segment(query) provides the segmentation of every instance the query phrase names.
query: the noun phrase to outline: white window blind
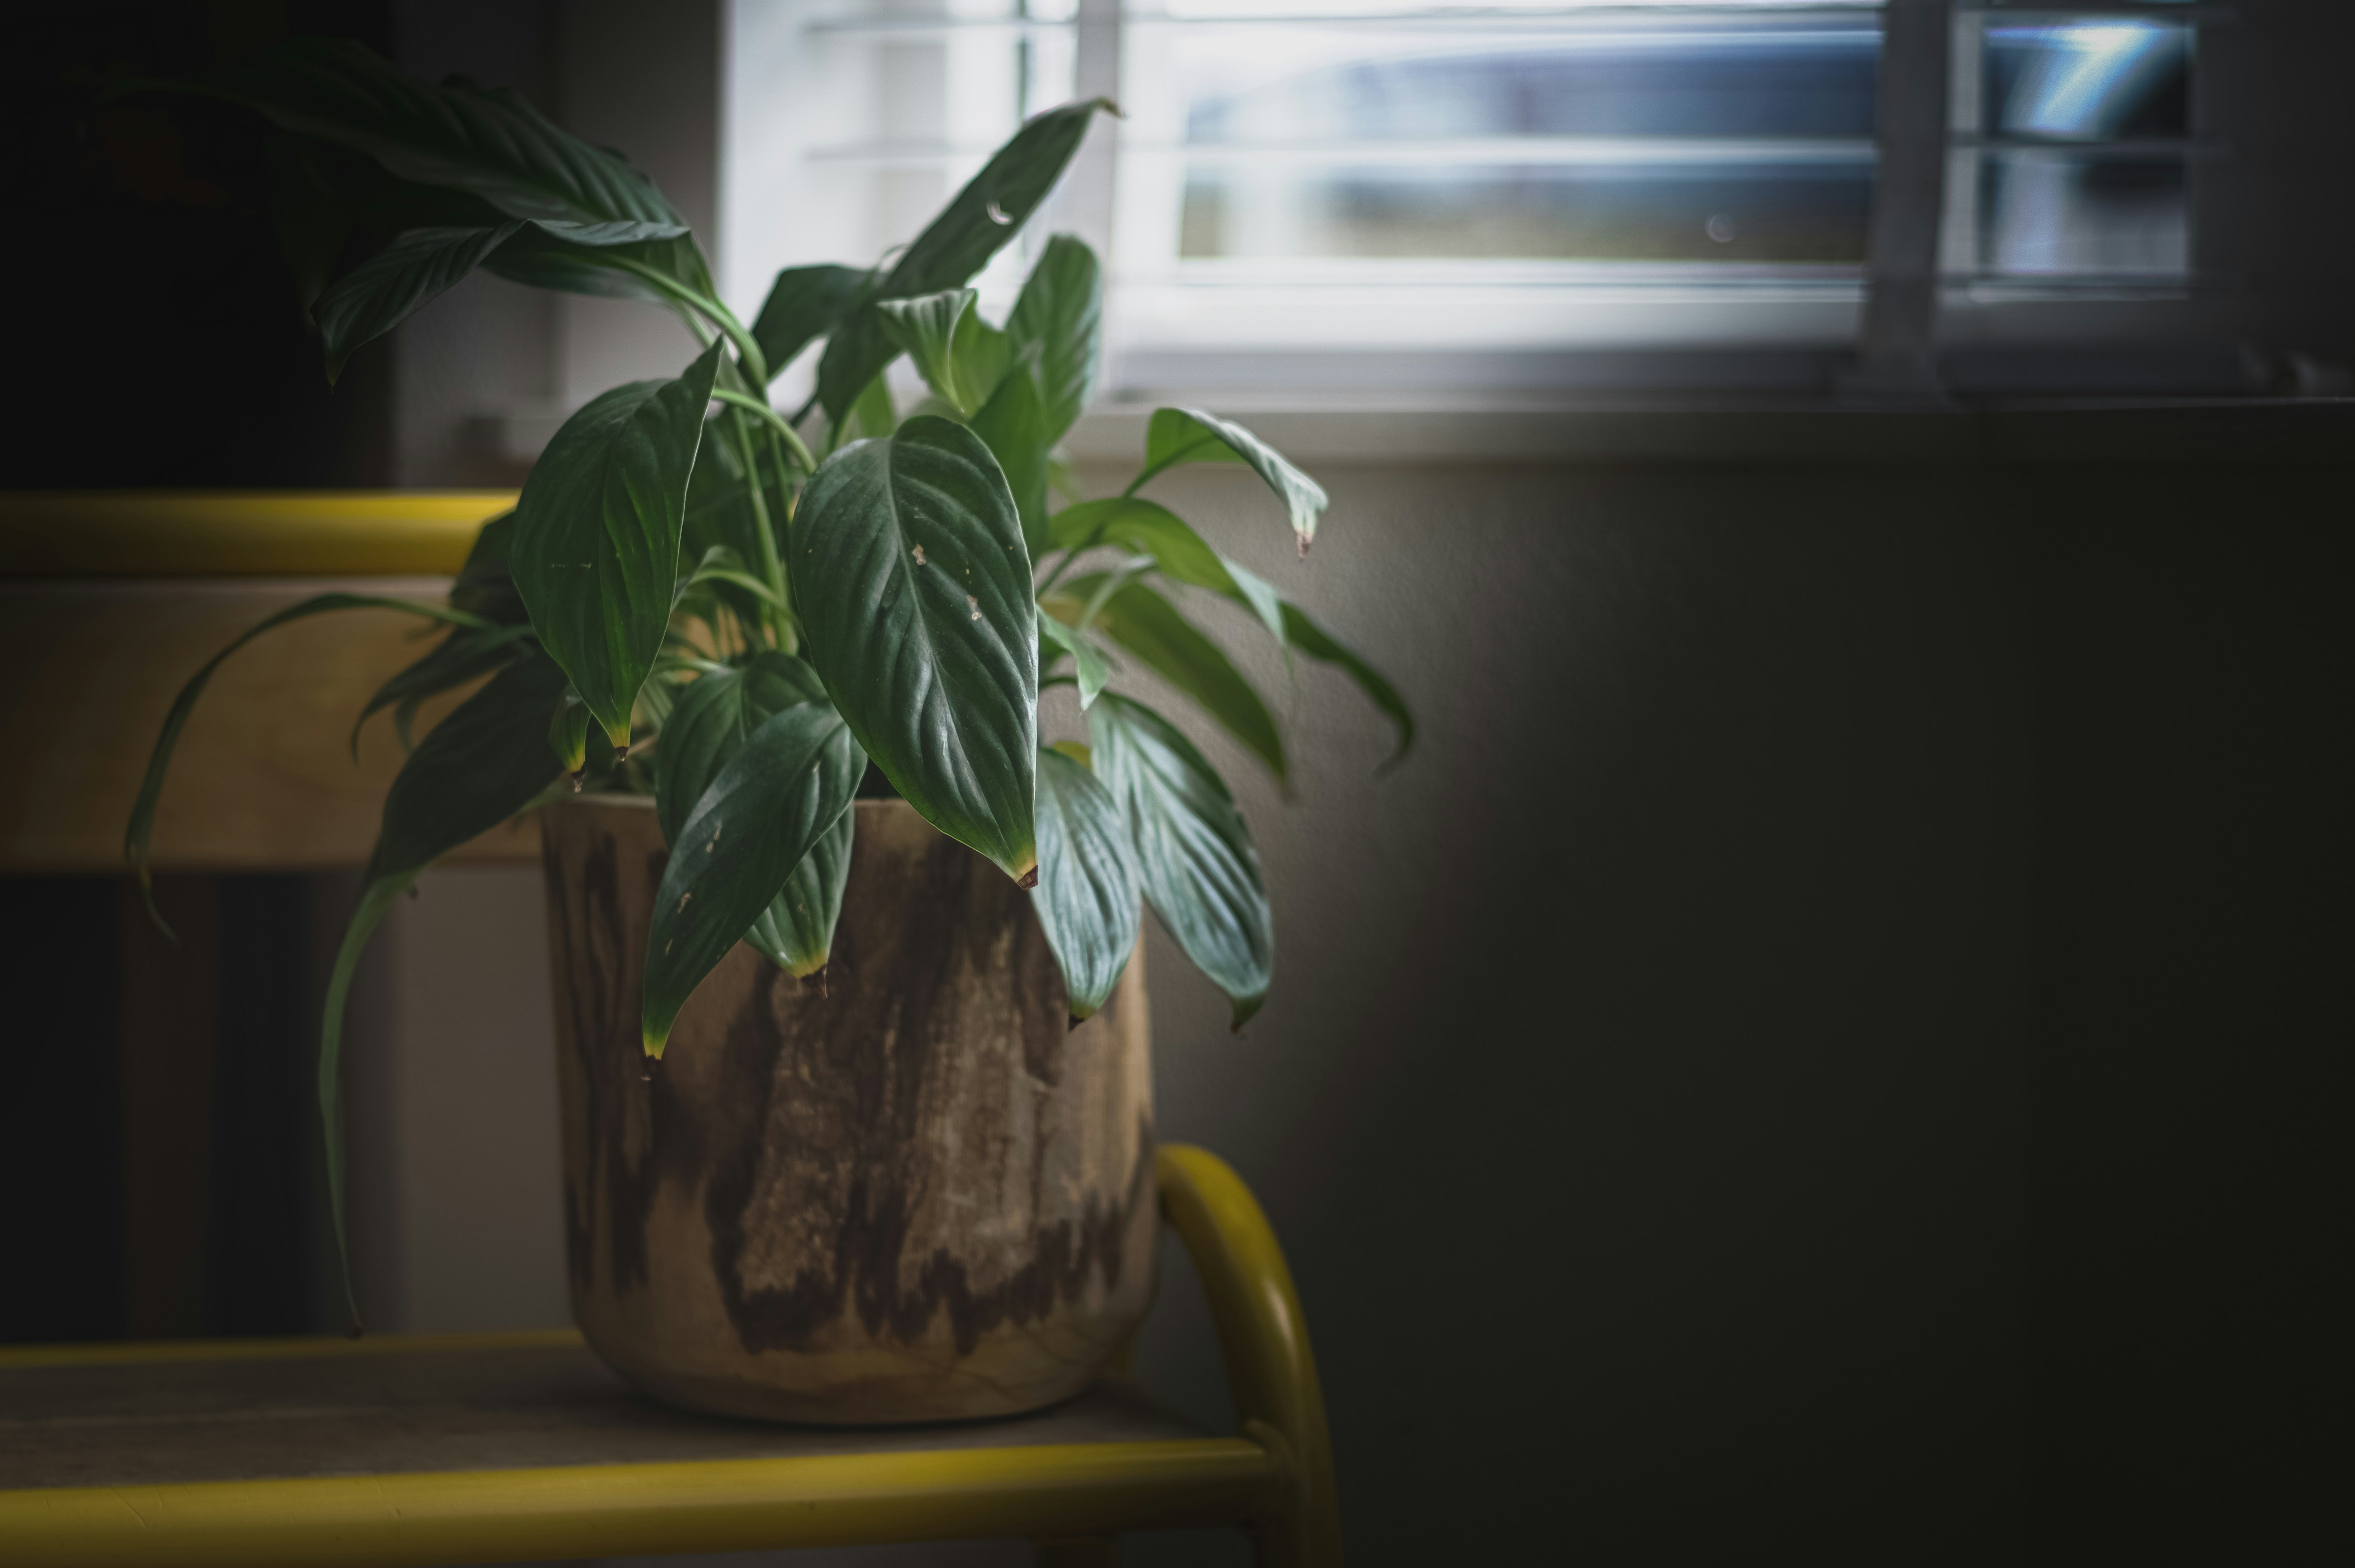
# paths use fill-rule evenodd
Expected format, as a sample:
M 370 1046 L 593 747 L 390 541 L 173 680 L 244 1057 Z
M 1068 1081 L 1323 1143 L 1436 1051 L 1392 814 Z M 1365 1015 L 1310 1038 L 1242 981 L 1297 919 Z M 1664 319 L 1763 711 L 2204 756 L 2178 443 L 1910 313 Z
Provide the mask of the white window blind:
M 1593 384 L 1805 385 L 1858 349 L 1870 294 L 1908 237 L 1882 213 L 1885 177 L 1913 182 L 1925 281 L 1916 335 L 1980 334 L 2012 303 L 2181 298 L 2192 280 L 2194 174 L 2216 151 L 2193 122 L 2197 29 L 2216 9 L 2161 1 L 2069 5 L 1891 0 L 1937 17 L 1931 47 L 1885 55 L 1881 0 L 737 0 L 731 10 L 723 171 L 723 286 L 751 305 L 777 267 L 805 261 L 873 262 L 907 239 L 1028 113 L 1075 96 L 1113 95 L 1126 117 L 1099 127 L 1056 200 L 980 281 L 985 311 L 1002 311 L 1047 233 L 1072 228 L 1106 256 L 1112 389 L 1513 388 Z M 1893 157 L 1879 108 L 1891 92 L 1945 102 L 1945 156 Z

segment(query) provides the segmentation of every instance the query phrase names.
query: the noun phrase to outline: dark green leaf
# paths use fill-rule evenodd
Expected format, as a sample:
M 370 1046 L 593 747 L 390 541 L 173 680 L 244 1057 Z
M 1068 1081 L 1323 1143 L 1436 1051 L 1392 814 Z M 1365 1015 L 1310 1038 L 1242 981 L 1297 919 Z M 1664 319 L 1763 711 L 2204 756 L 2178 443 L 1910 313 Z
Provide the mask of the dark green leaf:
M 586 747 L 590 716 L 586 706 L 569 690 L 560 699 L 549 725 L 549 743 L 561 770 L 577 776 L 584 770 L 586 763 Z
M 404 180 L 471 192 L 510 217 L 585 223 L 634 219 L 671 226 L 682 221 L 649 182 L 617 156 L 570 136 L 511 91 L 481 88 L 457 79 L 433 85 L 400 71 L 359 44 L 348 41 L 296 37 L 240 61 L 203 83 L 141 82 L 137 86 L 200 92 L 256 109 L 285 130 L 317 137 L 367 154 Z
M 797 658 L 764 651 L 743 667 L 708 673 L 681 687 L 655 751 L 657 808 L 666 841 L 676 845 L 692 811 L 721 768 L 741 750 L 745 738 L 773 714 L 800 703 L 826 701 L 825 689 L 815 670 Z M 745 942 L 799 978 L 826 963 L 839 910 L 853 828 L 848 811 L 794 870 L 785 886 L 747 933 Z
M 1109 669 L 1103 652 L 1082 633 L 1042 610 L 1038 618 L 1041 636 L 1075 660 L 1077 685 L 1082 711 L 1091 706 L 1109 678 Z
M 809 483 L 795 519 L 794 571 L 812 660 L 858 739 L 896 788 L 928 821 L 1025 881 L 1036 871 L 1031 812 L 1036 728 L 1037 634 L 1028 556 L 1011 495 L 990 451 L 973 432 L 944 418 L 911 418 L 891 439 L 853 444 L 826 461 Z
M 743 464 L 726 421 L 733 417 L 725 411 L 709 423 L 691 477 L 682 532 L 682 559 L 704 560 L 714 548 L 726 548 L 742 562 L 763 559 L 759 542 L 760 518 L 751 503 Z M 764 460 L 757 462 L 771 527 L 780 533 L 776 547 L 783 554 L 781 523 L 787 514 L 789 493 L 774 463 Z M 757 596 L 724 584 L 713 584 L 713 591 L 744 626 L 760 625 L 763 614 Z
M 1028 354 L 1001 376 L 988 400 L 972 419 L 972 428 L 990 449 L 1006 478 L 1017 505 L 1027 549 L 1034 555 L 1044 548 L 1048 514 L 1048 473 L 1050 445 L 1037 376 L 1037 355 Z
M 671 609 L 687 488 L 724 341 L 717 341 L 677 380 L 632 383 L 602 395 L 565 422 L 535 465 L 520 498 L 511 568 L 542 643 L 562 667 L 616 749 L 629 745 L 632 706 L 661 646 Z
M 1399 737 L 1396 750 L 1383 765 L 1385 770 L 1403 758 L 1413 745 L 1415 731 L 1413 715 L 1393 685 L 1358 654 L 1333 638 L 1295 606 L 1287 601 L 1282 607 L 1290 644 L 1311 658 L 1337 664 L 1353 678 L 1377 707 L 1393 721 Z
M 1075 1022 L 1093 1015 L 1110 995 L 1135 948 L 1141 919 L 1140 890 L 1122 809 L 1087 767 L 1062 752 L 1050 748 L 1040 753 L 1037 784 L 1037 821 L 1040 878 L 1032 903 L 1065 980 L 1069 1010 Z
M 831 263 L 781 270 L 751 328 L 772 378 L 780 374 L 798 353 L 815 338 L 829 334 L 859 302 L 871 276 L 866 271 Z
M 1035 345 L 1039 351 L 1038 373 L 1047 447 L 1060 441 L 1076 421 L 1092 389 L 1102 346 L 1102 278 L 1093 250 L 1073 236 L 1058 234 L 1050 239 L 1020 293 L 1005 331 L 1016 355 Z
M 387 796 L 378 841 L 366 874 L 364 895 L 336 955 L 326 991 L 317 1075 L 331 1212 L 348 1304 L 356 1325 L 358 1314 L 351 1295 L 340 1090 L 341 1036 L 349 986 L 367 943 L 397 898 L 432 860 L 523 810 L 558 773 L 544 739 L 547 715 L 564 689 L 564 675 L 545 657 L 518 661 L 451 714 L 410 755 Z
M 853 849 L 857 810 L 846 810 L 791 873 L 783 888 L 756 920 L 742 940 L 773 964 L 798 979 L 814 974 L 826 965 L 841 907 Z
M 1102 99 L 1063 105 L 1031 118 L 901 255 L 875 292 L 879 299 L 903 299 L 964 286 L 1017 232 L 1055 185 L 1082 140 L 1096 110 L 1113 107 Z M 852 400 L 895 355 L 875 312 L 868 309 L 853 313 L 830 338 L 819 371 L 819 397 L 832 421 L 838 425 Z
M 473 682 L 496 671 L 529 648 L 530 629 L 527 624 L 485 629 L 464 626 L 453 630 L 431 652 L 388 680 L 369 700 L 353 726 L 350 744 L 356 758 L 359 733 L 369 717 L 388 707 L 413 703 Z
M 677 846 L 678 836 L 705 790 L 753 730 L 775 713 L 802 703 L 826 700 L 825 687 L 813 669 L 798 658 L 765 650 L 743 666 L 707 673 L 677 688 L 655 753 L 657 810 L 666 841 Z
M 389 331 L 411 313 L 460 281 L 522 225 L 511 222 L 496 228 L 414 229 L 398 236 L 388 247 L 327 288 L 314 303 L 314 313 L 322 334 L 328 381 L 334 383 L 353 350 Z
M 511 509 L 485 523 L 448 596 L 453 608 L 501 625 L 527 625 L 528 614 L 515 587 L 510 569 L 510 553 L 514 537 L 516 513 Z
M 1262 699 L 1219 647 L 1189 622 L 1167 599 L 1142 582 L 1131 582 L 1114 592 L 1098 612 L 1095 622 L 1114 641 L 1194 699 L 1231 734 L 1261 758 L 1282 781 L 1286 778 L 1286 759 L 1275 723 Z M 1084 606 L 1100 582 L 1093 576 L 1070 580 L 1049 606 L 1062 609 L 1075 600 Z
M 316 596 L 271 615 L 230 642 L 197 671 L 180 690 L 162 726 L 127 824 L 123 853 L 133 865 L 144 893 L 151 887 L 147 856 L 156 807 L 176 742 L 213 673 L 226 659 L 263 632 L 310 616 L 341 610 L 369 609 L 395 609 L 454 625 L 481 627 L 487 624 L 460 609 L 404 599 L 336 592 Z M 155 911 L 151 894 L 147 908 L 160 927 L 164 924 Z
M 1079 551 L 1096 546 L 1119 546 L 1151 554 L 1163 574 L 1178 581 L 1226 595 L 1251 609 L 1281 644 L 1285 639 L 1279 598 L 1271 585 L 1219 555 L 1187 524 L 1156 503 L 1123 496 L 1080 503 L 1055 514 L 1049 529 L 1053 545 Z
M 692 991 L 783 893 L 793 871 L 849 807 L 866 761 L 838 714 L 825 703 L 802 703 L 765 718 L 719 771 L 682 826 L 663 877 L 649 932 L 644 980 L 643 1034 L 647 1054 L 659 1057 L 677 1012 Z
M 844 433 L 847 440 L 885 439 L 895 432 L 900 421 L 885 376 L 879 373 L 854 401 L 849 426 Z
M 1146 464 L 1129 489 L 1132 493 L 1152 477 L 1167 469 L 1197 461 L 1243 462 L 1253 469 L 1286 505 L 1299 552 L 1305 557 L 1329 498 L 1319 485 L 1244 427 L 1198 409 L 1163 408 L 1155 411 L 1148 426 Z
M 368 869 L 368 880 L 421 871 L 440 856 L 515 816 L 560 771 L 546 740 L 550 715 L 566 690 L 565 675 L 551 659 L 532 655 L 513 662 L 429 732 L 406 761 L 387 794 L 378 841 Z
M 1238 1028 L 1259 1009 L 1271 980 L 1273 951 L 1272 918 L 1255 847 L 1225 785 L 1192 744 L 1157 714 L 1129 699 L 1107 693 L 1089 714 L 1093 770 L 1119 804 L 1126 822 L 1144 895 L 1187 956 L 1234 1001 L 1232 1022 Z
M 616 263 L 631 260 L 665 273 L 709 296 L 709 272 L 690 237 L 592 247 L 567 243 L 538 226 L 527 226 L 489 256 L 483 267 L 494 274 L 527 286 L 597 297 L 642 301 L 666 306 L 692 320 L 692 313 L 670 293 Z

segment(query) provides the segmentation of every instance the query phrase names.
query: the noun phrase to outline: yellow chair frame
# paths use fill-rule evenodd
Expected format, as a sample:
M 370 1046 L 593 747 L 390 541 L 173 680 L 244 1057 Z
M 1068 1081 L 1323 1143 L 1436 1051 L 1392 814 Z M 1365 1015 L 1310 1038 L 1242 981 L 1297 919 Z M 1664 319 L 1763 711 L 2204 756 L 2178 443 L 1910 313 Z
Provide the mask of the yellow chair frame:
M 1187 1245 L 1213 1311 L 1241 1431 L 1230 1437 L 671 1463 L 652 1463 L 157 1485 L 0 1490 L 0 1564 L 406 1564 L 755 1550 L 997 1536 L 1030 1538 L 1054 1568 L 1110 1562 L 1121 1529 L 1231 1524 L 1249 1530 L 1263 1564 L 1326 1568 L 1340 1560 L 1335 1480 L 1319 1383 L 1294 1283 L 1263 1210 L 1233 1170 L 1204 1150 L 1174 1144 L 1157 1151 L 1161 1212 Z M 0 1368 L 190 1359 L 367 1354 L 422 1342 L 392 1337 L 356 1341 L 237 1340 L 28 1348 L 0 1351 Z M 471 1338 L 477 1342 L 574 1342 L 570 1332 Z

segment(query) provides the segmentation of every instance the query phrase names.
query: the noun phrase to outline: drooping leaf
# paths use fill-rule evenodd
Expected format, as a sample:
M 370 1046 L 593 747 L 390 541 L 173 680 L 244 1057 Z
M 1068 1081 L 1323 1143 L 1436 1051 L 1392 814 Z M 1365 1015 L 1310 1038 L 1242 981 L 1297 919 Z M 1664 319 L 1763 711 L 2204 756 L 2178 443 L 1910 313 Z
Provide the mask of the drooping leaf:
M 926 384 L 964 414 L 970 415 L 975 410 L 960 398 L 953 369 L 953 349 L 957 329 L 971 310 L 977 296 L 971 289 L 954 289 L 909 299 L 880 301 L 875 307 L 886 336 L 899 350 L 908 353 Z
M 1032 803 L 1038 682 L 1036 614 L 1030 592 L 1030 565 L 1004 476 L 978 436 L 950 420 L 920 415 L 888 440 L 859 442 L 835 454 L 811 480 L 795 517 L 794 571 L 812 661 L 858 741 L 897 789 L 928 821 L 1024 881 L 1035 874 Z
M 584 704 L 568 690 L 559 699 L 549 724 L 548 740 L 562 771 L 577 775 L 584 770 L 590 715 Z
M 823 702 L 795 704 L 763 719 L 716 776 L 680 830 L 661 883 L 648 936 L 642 1016 L 647 1054 L 660 1056 L 677 1012 L 694 989 L 737 941 L 743 938 L 785 887 L 792 872 L 849 807 L 867 760 L 837 711 Z
M 352 351 L 385 333 L 468 275 L 495 249 L 522 226 L 517 221 L 493 228 L 413 229 L 396 237 L 390 245 L 322 291 L 312 307 L 322 334 L 328 381 L 333 384 Z
M 689 815 L 720 769 L 740 751 L 746 737 L 772 715 L 802 702 L 826 702 L 825 688 L 814 669 L 799 659 L 764 651 L 745 666 L 709 673 L 681 687 L 655 751 L 657 810 L 666 842 L 677 844 Z M 765 958 L 800 978 L 823 966 L 828 956 L 847 870 L 853 826 L 848 812 L 794 869 L 784 887 L 743 938 Z
M 1281 782 L 1288 774 L 1284 747 L 1274 719 L 1260 697 L 1222 651 L 1161 595 L 1143 582 L 1132 581 L 1112 592 L 1093 620 L 1110 639 L 1197 701 L 1211 717 L 1264 761 Z M 1076 602 L 1084 607 L 1100 583 L 1091 576 L 1070 580 L 1047 604 L 1051 613 Z
M 826 967 L 839 916 L 854 844 L 857 811 L 851 809 L 846 810 L 789 874 L 783 888 L 757 919 L 742 939 L 770 962 L 799 980 Z
M 815 672 L 801 659 L 764 650 L 745 665 L 708 673 L 678 688 L 655 752 L 657 813 L 666 842 L 674 845 L 702 795 L 754 730 L 770 716 L 797 704 L 826 700 L 825 689 Z
M 1096 110 L 1112 108 L 1109 101 L 1098 99 L 1063 105 L 1032 117 L 905 250 L 876 290 L 876 299 L 903 299 L 964 286 L 1013 238 L 1053 186 L 1078 149 Z M 819 369 L 819 397 L 831 420 L 838 425 L 852 400 L 895 353 L 872 309 L 854 313 L 830 338 Z
M 972 429 L 988 446 L 1005 476 L 1017 505 L 1027 549 L 1035 556 L 1044 546 L 1048 512 L 1048 469 L 1050 448 L 1034 353 L 1026 354 L 1003 375 L 987 401 L 972 418 Z
M 539 226 L 526 225 L 482 263 L 493 274 L 527 286 L 596 297 L 641 301 L 665 306 L 692 320 L 692 313 L 670 293 L 620 263 L 632 260 L 664 273 L 708 296 L 710 292 L 708 269 L 690 236 L 592 247 L 568 242 Z
M 659 651 L 671 609 L 687 487 L 724 340 L 712 344 L 678 379 L 629 383 L 591 401 L 560 428 L 527 478 L 520 499 L 511 568 L 542 643 L 564 670 L 616 749 L 629 745 L 632 705 Z
M 529 648 L 530 629 L 527 624 L 490 628 L 460 627 L 453 630 L 432 652 L 387 680 L 371 697 L 354 724 L 349 744 L 356 758 L 359 734 L 368 719 L 386 708 L 418 702 L 486 676 Z
M 1261 1007 L 1273 975 L 1273 922 L 1255 846 L 1226 786 L 1189 741 L 1158 715 L 1130 699 L 1106 693 L 1088 715 L 1093 769 L 1123 810 L 1145 896 L 1186 955 L 1233 1001 L 1232 1023 L 1238 1029 Z
M 1414 736 L 1413 715 L 1392 683 L 1359 654 L 1341 644 L 1264 580 L 1211 549 L 1188 524 L 1155 503 L 1135 498 L 1119 497 L 1078 503 L 1055 514 L 1050 529 L 1053 545 L 1073 549 L 1105 544 L 1143 550 L 1154 556 L 1161 570 L 1173 579 L 1223 594 L 1250 609 L 1284 645 L 1319 661 L 1334 663 L 1347 673 L 1398 728 L 1398 748 L 1383 768 L 1396 765 L 1411 748 Z
M 1070 1012 L 1075 1023 L 1093 1015 L 1109 997 L 1135 947 L 1141 917 L 1140 888 L 1121 808 L 1087 766 L 1051 747 L 1040 752 L 1036 795 L 1040 879 L 1032 903 L 1064 978 Z
M 761 351 L 773 379 L 812 341 L 831 332 L 859 302 L 871 278 L 866 270 L 833 264 L 822 264 L 781 270 L 751 329 Z
M 1330 503 L 1327 493 L 1316 482 L 1243 427 L 1198 409 L 1167 408 L 1155 410 L 1148 426 L 1146 466 L 1129 488 L 1131 494 L 1154 476 L 1172 467 L 1198 461 L 1241 462 L 1252 467 L 1286 505 L 1299 553 L 1305 556 L 1315 535 L 1321 512 Z
M 449 598 L 452 607 L 501 625 L 526 625 L 529 615 L 516 588 L 509 565 L 517 515 L 512 508 L 487 521 L 482 527 L 453 586 Z
M 1280 643 L 1286 641 L 1279 597 L 1272 586 L 1217 553 L 1187 524 L 1156 503 L 1124 495 L 1079 503 L 1054 514 L 1049 529 L 1052 545 L 1079 551 L 1097 546 L 1121 546 L 1152 555 L 1163 574 L 1178 581 L 1226 595 L 1251 609 Z
M 1042 610 L 1038 618 L 1040 635 L 1074 659 L 1078 691 L 1082 711 L 1091 706 L 1109 678 L 1109 667 L 1102 652 L 1082 633 Z
M 212 674 L 225 660 L 262 633 L 309 616 L 350 609 L 389 609 L 454 625 L 485 629 L 488 623 L 463 610 L 422 601 L 390 597 L 335 592 L 313 597 L 267 617 L 228 644 L 187 681 L 176 696 L 160 729 L 127 824 L 124 851 L 148 899 L 149 916 L 169 934 L 153 905 L 148 854 L 156 808 L 176 742 Z
M 1039 351 L 1038 369 L 1046 444 L 1050 447 L 1071 429 L 1092 390 L 1101 352 L 1102 323 L 1102 277 L 1096 256 L 1086 244 L 1071 235 L 1052 236 L 1024 286 L 1005 329 L 1013 352 L 1018 355 L 1035 345 Z
M 387 794 L 378 842 L 364 877 L 364 895 L 336 954 L 325 996 L 317 1076 L 331 1212 L 347 1300 L 356 1325 L 358 1312 L 352 1298 L 345 1197 L 346 1163 L 342 1128 L 339 1061 L 348 989 L 368 939 L 398 897 L 433 860 L 522 811 L 559 772 L 545 738 L 548 712 L 564 690 L 564 675 L 549 658 L 520 659 L 452 713 L 412 752 Z
M 1335 639 L 1296 606 L 1286 600 L 1282 607 L 1290 644 L 1309 657 L 1337 665 L 1354 680 L 1377 707 L 1393 722 L 1399 738 L 1396 750 L 1381 768 L 1385 771 L 1404 758 L 1414 741 L 1415 725 L 1412 714 L 1391 683 L 1357 653 Z
M 366 154 L 400 179 L 470 192 L 510 217 L 589 224 L 625 219 L 683 227 L 677 215 L 647 180 L 619 157 L 570 135 L 514 93 L 453 79 L 437 86 L 404 73 L 364 47 L 349 40 L 295 37 L 247 58 L 199 82 L 138 81 L 130 86 L 196 92 L 254 108 L 282 128 Z

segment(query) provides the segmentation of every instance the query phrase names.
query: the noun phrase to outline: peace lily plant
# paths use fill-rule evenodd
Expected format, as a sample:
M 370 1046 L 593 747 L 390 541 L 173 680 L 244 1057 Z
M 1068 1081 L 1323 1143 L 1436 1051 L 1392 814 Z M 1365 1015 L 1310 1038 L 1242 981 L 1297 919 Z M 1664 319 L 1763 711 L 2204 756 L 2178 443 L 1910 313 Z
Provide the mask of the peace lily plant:
M 568 419 L 531 471 L 516 508 L 485 525 L 445 603 L 327 593 L 271 616 L 197 672 L 165 718 L 130 821 L 125 848 L 144 885 L 155 810 L 176 739 L 220 660 L 267 630 L 330 610 L 389 608 L 448 625 L 446 637 L 374 694 L 359 721 L 389 708 L 405 745 L 423 698 L 485 681 L 411 747 L 389 792 L 362 897 L 331 972 L 318 1072 L 333 1201 L 341 1234 L 338 1054 L 346 993 L 359 954 L 391 904 L 434 859 L 502 822 L 580 789 L 651 794 L 671 850 L 644 960 L 643 1042 L 658 1058 L 683 1001 L 739 941 L 798 978 L 826 965 L 851 858 L 854 796 L 870 762 L 922 816 L 1034 892 L 1076 1022 L 1104 1003 L 1137 942 L 1141 901 L 1247 1021 L 1270 987 L 1273 918 L 1250 832 L 1220 776 L 1167 717 L 1109 686 L 1131 661 L 1184 694 L 1282 779 L 1288 761 L 1274 715 L 1171 589 L 1231 599 L 1287 653 L 1337 665 L 1394 721 L 1402 754 L 1413 722 L 1392 685 L 1265 581 L 1228 559 L 1140 489 L 1174 466 L 1243 463 L 1267 482 L 1305 556 L 1327 499 L 1316 483 L 1243 428 L 1196 409 L 1156 409 L 1137 474 L 1120 495 L 1053 506 L 1058 447 L 1091 395 L 1101 351 L 1099 260 L 1070 235 L 1048 239 L 1004 324 L 985 321 L 969 283 L 1047 197 L 1104 101 L 1069 104 L 1032 118 L 917 238 L 883 265 L 788 268 L 748 326 L 719 301 L 706 260 L 677 211 L 620 156 L 574 139 L 509 91 L 409 79 L 356 43 L 294 40 L 201 82 L 136 82 L 117 90 L 193 92 L 256 111 L 276 127 L 280 230 L 333 379 L 349 355 L 476 270 L 552 290 L 646 301 L 675 312 L 698 341 L 679 376 L 613 387 Z M 1039 746 L 1039 688 L 1075 684 L 1087 737 Z M 771 407 L 772 378 L 821 338 L 815 396 L 790 417 Z M 931 394 L 902 418 L 883 373 L 904 353 Z M 371 253 L 330 279 L 357 237 Z

